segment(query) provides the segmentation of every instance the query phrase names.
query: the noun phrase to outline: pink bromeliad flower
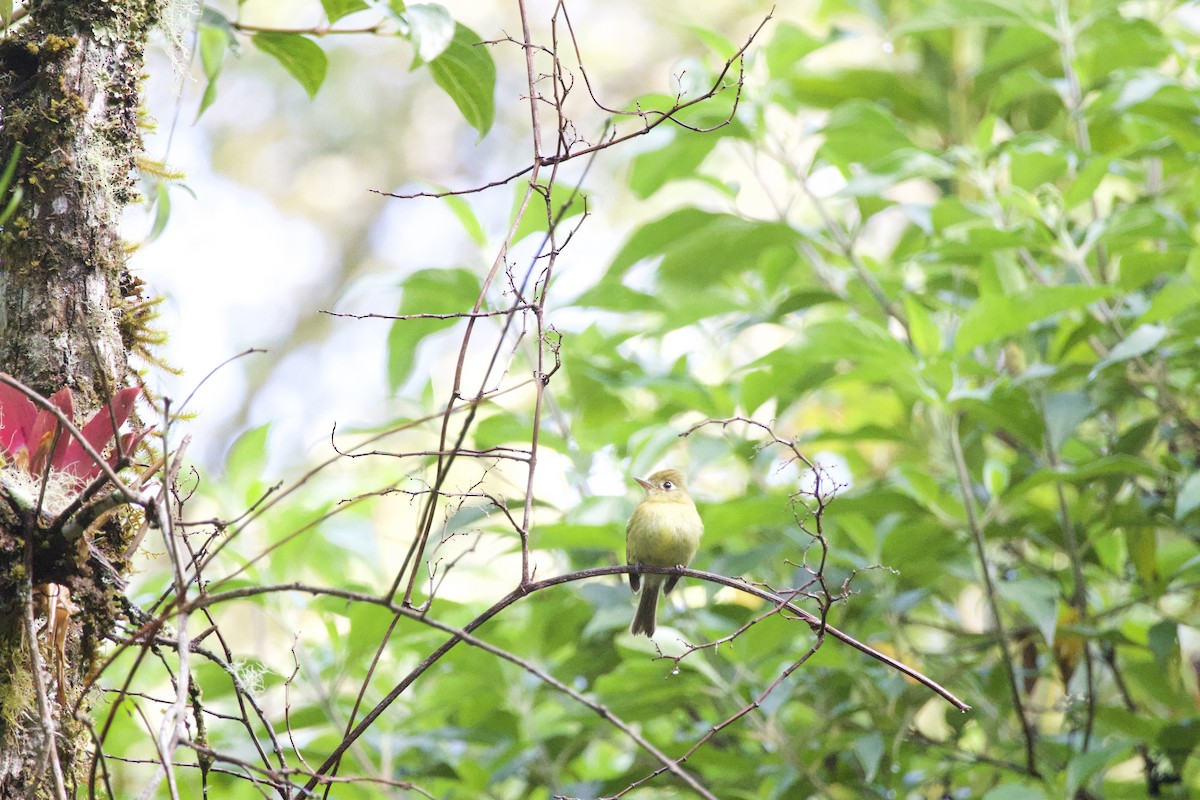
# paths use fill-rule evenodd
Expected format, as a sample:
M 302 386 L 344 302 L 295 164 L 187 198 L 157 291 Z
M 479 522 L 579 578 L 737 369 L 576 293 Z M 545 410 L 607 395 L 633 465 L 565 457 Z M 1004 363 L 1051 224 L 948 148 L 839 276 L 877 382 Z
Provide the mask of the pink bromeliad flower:
M 55 432 L 59 425 L 58 419 L 48 411 L 38 407 L 21 392 L 0 382 L 0 467 L 10 464 L 36 477 L 44 475 L 47 469 L 69 474 L 80 481 L 87 482 L 99 475 L 102 471 L 76 438 L 64 430 L 58 436 L 55 445 Z M 120 390 L 106 406 L 101 407 L 81 429 L 83 436 L 96 452 L 102 455 L 117 436 L 117 431 L 128 420 L 141 389 L 136 386 Z M 109 465 L 115 467 L 119 455 L 129 456 L 150 430 L 144 429 L 120 435 L 120 448 L 114 447 L 106 459 Z M 74 420 L 73 396 L 69 388 L 62 388 L 49 399 L 69 419 Z

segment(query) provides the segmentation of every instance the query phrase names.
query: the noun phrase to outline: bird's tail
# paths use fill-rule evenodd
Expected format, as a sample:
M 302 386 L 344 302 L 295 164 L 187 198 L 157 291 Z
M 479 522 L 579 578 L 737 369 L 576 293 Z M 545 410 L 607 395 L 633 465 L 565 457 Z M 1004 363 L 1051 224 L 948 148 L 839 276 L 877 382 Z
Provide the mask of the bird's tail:
M 661 576 L 647 574 L 645 584 L 642 588 L 638 606 L 630 629 L 633 635 L 643 634 L 648 637 L 652 637 L 656 628 L 656 615 L 661 583 Z M 658 577 L 660 580 L 653 580 Z

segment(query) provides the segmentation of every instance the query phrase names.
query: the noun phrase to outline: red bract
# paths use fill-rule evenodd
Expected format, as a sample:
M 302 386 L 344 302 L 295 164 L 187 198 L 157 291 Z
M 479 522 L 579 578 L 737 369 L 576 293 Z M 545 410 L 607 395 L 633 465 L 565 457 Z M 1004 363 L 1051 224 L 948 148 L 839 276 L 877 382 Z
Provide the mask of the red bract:
M 0 382 L 0 463 L 9 462 L 34 475 L 41 476 L 49 465 L 50 469 L 69 473 L 86 482 L 101 474 L 101 469 L 76 438 L 64 430 L 59 435 L 55 445 L 55 432 L 59 425 L 58 419 L 47 410 L 40 409 L 21 392 Z M 100 408 L 82 428 L 83 438 L 101 455 L 113 440 L 121 426 L 128 420 L 140 391 L 137 386 L 119 390 L 108 405 Z M 129 455 L 150 430 L 144 429 L 120 435 L 120 445 L 106 458 L 110 466 L 115 466 L 119 454 Z M 63 388 L 49 399 L 68 419 L 74 420 L 73 398 L 69 388 Z

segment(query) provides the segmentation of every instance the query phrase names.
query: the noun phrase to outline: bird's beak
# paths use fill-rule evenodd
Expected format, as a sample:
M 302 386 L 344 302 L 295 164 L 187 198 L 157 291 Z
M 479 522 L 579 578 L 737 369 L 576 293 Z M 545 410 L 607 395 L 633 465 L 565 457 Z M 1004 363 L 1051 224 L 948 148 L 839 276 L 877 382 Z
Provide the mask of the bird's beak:
M 643 488 L 648 491 L 649 491 L 655 488 L 654 484 L 651 483 L 641 478 L 636 478 L 635 476 L 634 480 Z

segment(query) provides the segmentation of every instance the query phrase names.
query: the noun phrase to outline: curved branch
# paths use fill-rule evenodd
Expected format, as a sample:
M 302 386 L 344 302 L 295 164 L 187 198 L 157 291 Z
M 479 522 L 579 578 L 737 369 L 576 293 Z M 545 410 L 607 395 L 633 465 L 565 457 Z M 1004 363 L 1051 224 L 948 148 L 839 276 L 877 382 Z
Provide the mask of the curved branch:
M 611 575 L 627 574 L 638 568 L 626 565 L 581 570 L 530 583 L 514 590 L 479 615 L 460 630 L 454 630 L 450 639 L 429 655 L 396 685 L 348 734 L 317 771 L 306 787 L 309 792 L 322 782 L 322 775 L 334 766 L 344 753 L 409 686 L 460 642 L 472 639 L 472 633 L 507 607 L 530 594 L 562 584 Z M 964 713 L 972 707 L 918 670 L 884 654 L 839 629 L 824 623 L 820 618 L 773 593 L 732 578 L 699 570 L 643 566 L 641 572 L 690 577 L 730 587 L 777 605 L 781 613 L 787 611 L 809 626 L 818 636 L 829 635 L 923 685 Z M 384 606 L 395 613 L 423 622 L 429 622 L 422 613 L 414 609 L 377 596 L 343 590 L 322 588 L 300 583 L 250 587 L 199 597 L 188 603 L 193 609 L 211 606 L 221 602 L 274 592 L 297 591 L 318 595 L 328 595 Z

